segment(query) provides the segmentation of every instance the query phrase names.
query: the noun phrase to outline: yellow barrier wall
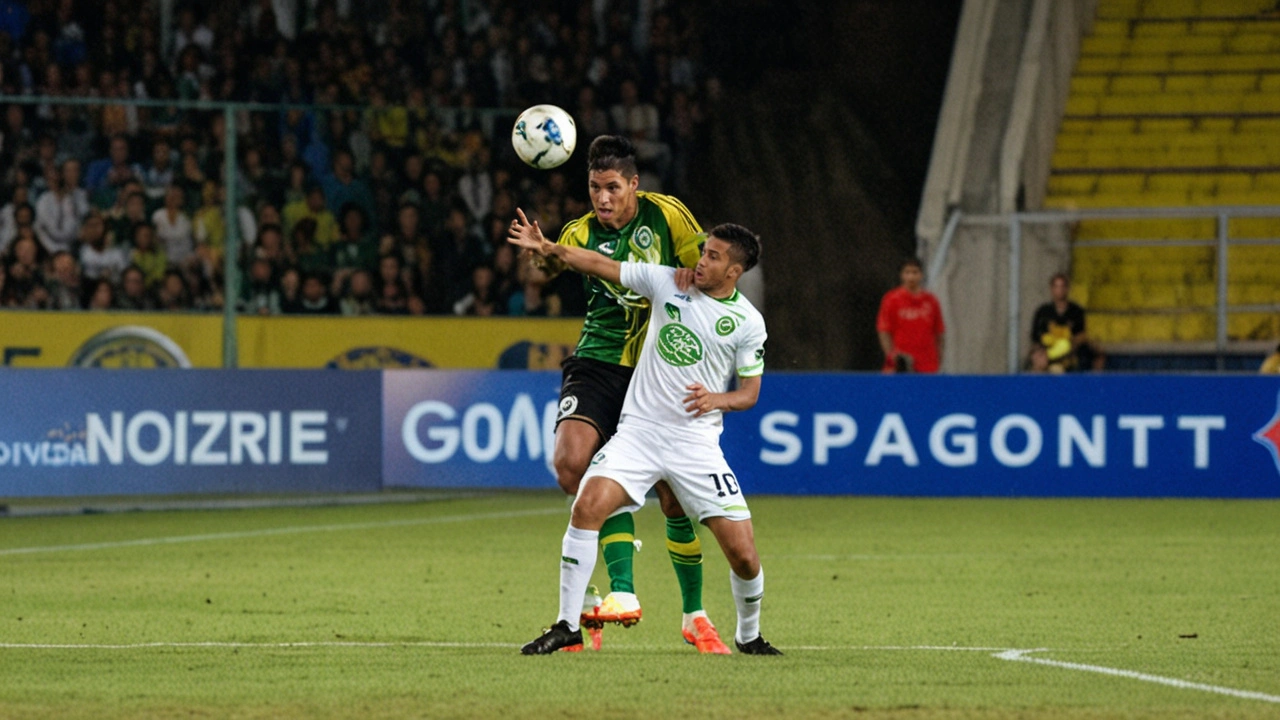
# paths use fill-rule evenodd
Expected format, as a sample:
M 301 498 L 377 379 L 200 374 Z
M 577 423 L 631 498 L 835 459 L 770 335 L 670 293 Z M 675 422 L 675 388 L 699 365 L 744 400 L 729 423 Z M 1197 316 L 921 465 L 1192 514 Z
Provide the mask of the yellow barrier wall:
M 250 316 L 237 321 L 239 365 L 246 368 L 397 367 L 486 368 L 506 367 L 538 369 L 555 368 L 573 349 L 581 328 L 581 318 L 561 319 L 522 318 L 384 317 L 336 318 Z M 201 314 L 2 311 L 0 315 L 0 363 L 16 367 L 220 367 L 222 359 L 222 316 Z

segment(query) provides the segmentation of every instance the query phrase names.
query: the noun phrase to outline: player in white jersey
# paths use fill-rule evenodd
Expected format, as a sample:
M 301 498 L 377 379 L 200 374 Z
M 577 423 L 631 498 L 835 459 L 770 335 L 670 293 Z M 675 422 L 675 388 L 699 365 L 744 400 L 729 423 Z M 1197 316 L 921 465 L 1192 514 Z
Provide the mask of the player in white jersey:
M 723 412 L 749 409 L 757 402 L 761 381 L 766 333 L 762 316 L 736 289 L 737 279 L 757 263 L 760 239 L 741 225 L 724 224 L 710 230 L 694 274 L 694 286 L 684 293 L 675 286 L 673 268 L 617 261 L 594 251 L 547 242 L 538 227 L 519 212 L 510 229 L 509 242 L 542 255 L 555 255 L 573 269 L 637 291 L 651 300 L 653 311 L 638 364 L 625 398 L 617 433 L 595 456 L 579 491 L 562 545 L 559 619 L 548 631 L 522 647 L 522 654 L 544 654 L 581 645 L 581 599 L 594 569 L 599 528 L 610 515 L 640 508 L 650 487 L 665 478 L 683 506 L 714 533 L 731 567 L 731 585 L 738 615 L 735 645 L 745 654 L 782 654 L 760 636 L 759 619 L 764 577 L 755 547 L 749 509 L 719 446 Z

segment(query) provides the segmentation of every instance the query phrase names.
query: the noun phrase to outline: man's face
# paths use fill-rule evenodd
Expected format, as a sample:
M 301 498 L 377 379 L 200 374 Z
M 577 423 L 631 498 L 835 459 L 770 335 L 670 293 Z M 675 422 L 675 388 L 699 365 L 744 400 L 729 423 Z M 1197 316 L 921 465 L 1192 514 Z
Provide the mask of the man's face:
M 589 193 L 592 205 L 601 224 L 610 228 L 619 229 L 634 217 L 637 205 L 638 175 L 627 178 L 616 170 L 590 171 L 589 178 Z
M 713 290 L 721 286 L 730 272 L 731 268 L 738 268 L 740 274 L 741 266 L 731 259 L 729 251 L 731 244 L 715 236 L 709 236 L 703 247 L 703 252 L 694 269 L 694 284 L 701 291 Z
M 1051 296 L 1055 302 L 1065 302 L 1069 295 L 1069 282 L 1063 278 L 1058 277 L 1051 280 Z
M 303 295 L 306 300 L 314 302 L 321 300 L 325 295 L 325 288 L 323 283 L 317 278 L 312 277 L 307 279 L 304 283 L 303 288 Z
M 124 275 L 122 281 L 123 289 L 126 295 L 133 297 L 138 297 L 142 295 L 145 289 L 144 280 L 142 274 L 137 272 L 129 272 Z
M 923 278 L 923 274 L 920 268 L 914 265 L 908 265 L 900 271 L 900 278 L 902 283 L 909 291 L 914 292 L 918 290 L 921 286 Z
M 118 138 L 111 141 L 109 153 L 112 161 L 118 165 L 124 164 L 127 160 L 128 156 L 128 147 L 126 142 L 122 138 Z
M 307 194 L 307 205 L 311 212 L 318 213 L 324 209 L 325 203 L 325 199 L 323 193 L 318 190 L 314 190 Z

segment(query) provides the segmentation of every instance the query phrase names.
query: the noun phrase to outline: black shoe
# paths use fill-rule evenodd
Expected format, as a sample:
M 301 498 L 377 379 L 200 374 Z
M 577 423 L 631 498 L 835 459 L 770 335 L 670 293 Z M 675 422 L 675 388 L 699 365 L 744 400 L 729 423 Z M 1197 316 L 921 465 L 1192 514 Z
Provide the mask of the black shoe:
M 754 655 L 784 655 L 781 651 L 775 648 L 761 636 L 757 636 L 754 640 L 744 644 L 735 640 L 735 644 L 739 652 L 743 654 Z
M 580 650 L 583 643 L 582 635 L 580 630 L 570 630 L 567 621 L 562 620 L 545 630 L 543 634 L 521 647 L 521 653 L 525 655 L 542 654 L 549 654 L 564 648 L 570 648 L 576 645 Z

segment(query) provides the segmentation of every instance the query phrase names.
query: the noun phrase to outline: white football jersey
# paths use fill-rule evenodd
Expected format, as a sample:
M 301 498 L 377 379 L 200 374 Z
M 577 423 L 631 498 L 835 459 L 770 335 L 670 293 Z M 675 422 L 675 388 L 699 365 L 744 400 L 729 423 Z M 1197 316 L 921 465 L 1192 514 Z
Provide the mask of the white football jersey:
M 689 394 L 688 385 L 698 382 L 710 392 L 730 391 L 737 376 L 748 377 L 762 375 L 764 367 L 764 345 L 767 336 L 763 317 L 739 291 L 725 299 L 715 299 L 692 287 L 684 294 L 675 286 L 675 268 L 653 264 L 624 262 L 621 267 L 620 284 L 651 299 L 651 315 L 642 350 L 623 405 L 620 423 L 626 423 L 631 418 L 662 424 L 667 427 L 706 430 L 718 436 L 722 429 L 722 412 L 717 410 L 695 418 L 685 407 L 683 400 Z

